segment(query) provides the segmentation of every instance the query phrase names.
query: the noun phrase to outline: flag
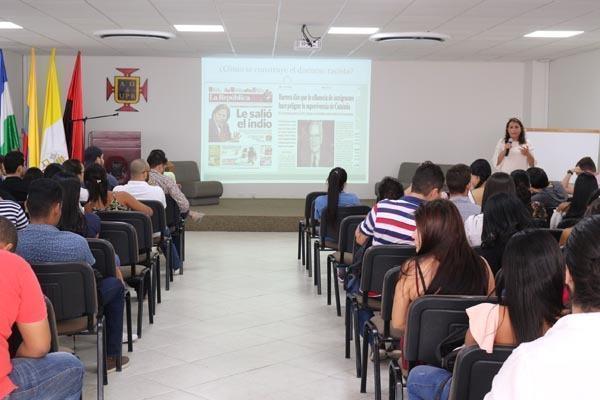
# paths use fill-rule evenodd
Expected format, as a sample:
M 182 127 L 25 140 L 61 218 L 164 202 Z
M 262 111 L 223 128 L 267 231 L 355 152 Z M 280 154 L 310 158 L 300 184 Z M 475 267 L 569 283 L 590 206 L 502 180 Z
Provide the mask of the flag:
M 0 153 L 4 155 L 10 151 L 19 149 L 20 145 L 19 135 L 17 127 L 16 120 L 12 107 L 5 64 L 2 50 L 0 48 Z
M 25 133 L 23 142 L 24 150 L 23 152 L 27 154 L 28 164 L 29 167 L 40 167 L 40 148 L 39 127 L 37 103 L 37 84 L 36 71 L 35 52 L 32 47 L 31 54 L 28 85 L 26 114 L 27 122 L 27 129 Z
M 45 168 L 48 164 L 56 162 L 62 164 L 68 157 L 67 148 L 61 110 L 59 86 L 55 62 L 55 49 L 52 49 L 49 62 L 49 66 L 47 78 L 44 111 L 42 129 L 42 142 L 40 160 L 41 168 Z
M 71 158 L 77 159 L 83 162 L 84 142 L 84 126 L 83 121 L 72 121 L 83 118 L 83 102 L 81 76 L 81 52 L 78 52 L 68 93 L 63 120 L 68 151 Z

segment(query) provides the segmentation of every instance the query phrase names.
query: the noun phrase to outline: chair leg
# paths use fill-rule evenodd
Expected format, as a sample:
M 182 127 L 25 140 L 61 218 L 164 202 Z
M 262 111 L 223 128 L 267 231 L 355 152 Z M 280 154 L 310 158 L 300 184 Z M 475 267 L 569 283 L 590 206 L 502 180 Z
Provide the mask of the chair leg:
M 131 304 L 131 296 L 128 290 L 125 295 L 126 315 L 127 341 L 128 348 L 128 352 L 133 352 L 132 327 Z
M 396 360 L 392 360 L 389 365 L 389 396 L 390 400 L 394 400 L 398 399 L 403 400 L 404 398 L 404 392 L 403 390 L 404 386 L 401 368 Z
M 303 228 L 301 234 L 301 257 L 302 265 L 306 265 L 306 259 L 305 255 L 306 251 L 305 245 L 306 241 L 305 240 L 305 236 L 307 235 L 305 226 Z
M 361 352 L 360 343 L 360 331 L 361 327 L 359 326 L 358 315 L 358 309 L 357 305 L 353 304 L 352 309 L 354 328 L 355 351 L 356 365 L 357 377 L 361 377 L 361 361 L 360 356 Z
M 366 393 L 367 374 L 368 368 L 368 361 L 369 339 L 370 331 L 366 323 L 363 329 L 363 343 L 361 359 L 362 360 L 361 364 L 362 364 L 361 374 L 360 378 L 361 378 L 360 393 Z M 374 358 L 375 356 L 375 350 L 373 350 Z M 357 354 L 357 358 L 359 357 Z
M 374 384 L 375 400 L 381 400 L 381 389 L 380 366 L 379 350 L 380 344 L 379 337 L 379 333 L 375 328 L 371 332 L 372 341 L 373 345 L 374 363 L 373 367 L 374 373 Z M 365 369 L 364 375 L 366 376 L 366 360 L 363 365 Z
M 336 310 L 337 316 L 341 317 L 341 305 L 340 292 L 339 283 L 337 277 L 337 275 L 334 271 L 333 276 L 333 281 L 335 296 L 336 306 Z
M 314 285 L 317 286 L 317 294 L 321 296 L 321 280 L 320 257 L 320 245 L 319 240 L 315 241 L 314 252 L 314 261 L 313 259 L 314 269 L 313 273 L 314 275 Z
M 331 305 L 331 295 L 332 275 L 332 263 L 330 258 L 328 255 L 327 260 L 327 305 Z
M 298 236 L 297 255 L 297 259 L 300 260 L 301 258 L 301 252 L 302 234 L 302 221 L 299 221 L 298 226 Z
M 165 238 L 165 245 L 166 251 L 164 252 L 165 262 L 165 290 L 168 291 L 170 290 L 170 281 L 172 280 L 171 275 L 171 270 L 170 272 L 171 265 L 169 257 L 170 257 L 170 244 L 169 239 Z
M 345 358 L 348 359 L 350 358 L 350 345 L 352 334 L 352 315 L 350 310 L 351 306 L 350 298 L 346 295 L 345 316 Z
M 180 241 L 181 253 L 180 255 L 182 262 L 185 261 L 185 222 L 183 219 L 181 224 Z
M 104 399 L 104 390 L 103 386 L 107 384 L 107 376 L 106 372 L 104 340 L 103 331 L 103 322 L 101 317 L 97 320 L 96 329 L 96 335 L 97 357 L 97 399 L 101 400 Z
M 180 253 L 181 266 L 179 270 L 179 275 L 183 275 L 184 271 L 184 265 L 183 261 L 184 261 Z M 179 231 L 178 234 L 179 235 L 179 239 L 180 247 L 182 246 L 183 236 L 182 238 L 183 232 L 184 231 Z M 180 252 L 181 253 L 181 249 L 182 248 L 178 249 Z
M 149 323 L 152 324 L 154 323 L 154 295 L 152 289 L 152 283 L 151 285 L 152 277 L 151 270 L 147 269 L 145 274 L 144 275 L 144 279 L 148 281 L 146 283 L 150 285 L 148 291 L 148 305 L 149 319 Z
M 156 270 L 155 276 L 156 274 L 156 287 L 157 303 L 161 303 L 161 288 L 160 267 L 160 256 L 158 255 L 157 254 L 155 262 Z
M 138 304 L 137 327 L 137 332 L 138 338 L 142 339 L 142 334 L 143 312 L 144 290 L 144 283 L 142 278 L 138 287 L 138 291 L 137 296 Z
M 308 271 L 309 277 L 312 277 L 311 260 L 311 236 L 309 231 L 308 230 L 305 234 L 306 238 L 305 243 L 306 263 L 306 270 Z

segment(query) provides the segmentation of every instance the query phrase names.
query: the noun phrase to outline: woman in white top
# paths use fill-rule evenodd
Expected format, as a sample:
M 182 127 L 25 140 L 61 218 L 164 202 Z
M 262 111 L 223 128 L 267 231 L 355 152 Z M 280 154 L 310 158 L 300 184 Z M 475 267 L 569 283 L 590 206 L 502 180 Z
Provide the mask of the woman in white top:
M 530 143 L 525 139 L 525 131 L 522 122 L 516 118 L 510 118 L 506 125 L 505 137 L 498 142 L 493 159 L 497 170 L 503 172 L 510 173 L 515 170 L 520 169 L 525 170 L 535 165 L 535 159 L 533 153 L 533 149 Z

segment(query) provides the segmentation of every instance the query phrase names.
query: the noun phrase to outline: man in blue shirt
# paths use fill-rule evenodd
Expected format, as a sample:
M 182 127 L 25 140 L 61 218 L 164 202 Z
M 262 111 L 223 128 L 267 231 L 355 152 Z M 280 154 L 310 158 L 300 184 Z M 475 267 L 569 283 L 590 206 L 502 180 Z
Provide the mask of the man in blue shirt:
M 85 262 L 92 266 L 96 263 L 90 250 L 86 239 L 74 233 L 66 231 L 59 231 L 56 226 L 60 220 L 62 203 L 62 189 L 58 183 L 50 179 L 43 178 L 36 181 L 31 187 L 25 204 L 30 216 L 30 224 L 18 233 L 18 242 L 16 252 L 31 264 L 50 262 Z M 107 330 L 107 367 L 109 371 L 116 370 L 116 358 L 122 345 L 123 317 L 125 288 L 118 270 L 117 275 L 121 278 L 109 277 L 104 277 L 97 284 L 101 295 Z M 125 366 L 129 361 L 128 357 L 122 355 L 122 365 Z
M 471 215 L 476 215 L 481 213 L 481 208 L 468 197 L 470 187 L 471 175 L 470 168 L 464 164 L 458 164 L 451 167 L 446 174 L 446 182 L 449 192 L 449 200 L 453 202 L 457 207 L 462 218 L 463 222 Z

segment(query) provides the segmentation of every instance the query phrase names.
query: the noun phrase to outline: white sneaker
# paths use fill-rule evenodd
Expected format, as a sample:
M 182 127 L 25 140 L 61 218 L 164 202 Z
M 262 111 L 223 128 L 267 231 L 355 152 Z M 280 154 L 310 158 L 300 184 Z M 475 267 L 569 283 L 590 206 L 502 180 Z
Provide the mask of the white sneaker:
M 122 343 L 128 343 L 128 340 L 127 333 L 123 333 L 122 338 Z M 138 337 L 136 333 L 132 333 L 132 342 L 136 342 L 138 339 Z

